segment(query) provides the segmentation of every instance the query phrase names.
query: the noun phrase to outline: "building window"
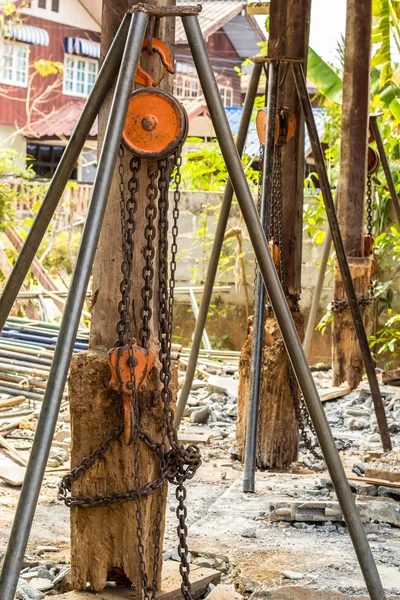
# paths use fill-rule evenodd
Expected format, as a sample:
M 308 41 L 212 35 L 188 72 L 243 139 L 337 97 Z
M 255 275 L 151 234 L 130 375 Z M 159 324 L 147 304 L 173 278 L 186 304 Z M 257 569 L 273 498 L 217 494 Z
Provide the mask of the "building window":
M 192 98 L 196 98 L 200 95 L 199 88 L 199 82 L 197 77 L 183 75 L 179 75 L 176 79 L 175 84 L 175 94 L 178 98 L 185 99 Z
M 184 82 L 184 97 L 187 98 L 191 96 L 191 83 L 190 79 L 186 78 Z
M 38 0 L 38 7 L 41 8 L 46 9 L 46 0 Z
M 59 12 L 59 0 L 52 0 L 52 11 L 55 12 Z
M 22 87 L 27 87 L 28 81 L 29 51 L 28 45 L 14 42 L 8 42 L 0 45 L 0 83 Z
M 220 93 L 222 101 L 224 106 L 228 107 L 232 107 L 232 102 L 233 92 L 232 88 L 224 86 L 219 86 Z
M 27 147 L 27 164 L 31 166 L 38 177 L 48 179 L 52 178 L 64 152 L 65 148 L 64 146 L 44 144 L 35 143 L 28 142 Z M 77 167 L 75 167 L 71 175 L 70 179 L 75 180 L 77 179 Z
M 79 56 L 66 55 L 64 65 L 64 78 L 63 93 L 67 95 L 82 97 L 88 96 L 92 89 L 96 78 L 98 67 L 98 62 L 95 60 L 86 58 Z
M 176 82 L 176 96 L 181 97 L 182 97 L 183 91 L 183 80 L 181 76 L 178 76 Z

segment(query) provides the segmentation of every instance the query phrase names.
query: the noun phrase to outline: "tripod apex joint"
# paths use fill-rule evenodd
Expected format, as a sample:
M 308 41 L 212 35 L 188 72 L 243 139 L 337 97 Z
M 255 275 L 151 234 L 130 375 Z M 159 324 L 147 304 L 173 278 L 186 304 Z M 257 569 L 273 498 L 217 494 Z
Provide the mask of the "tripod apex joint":
M 155 6 L 144 3 L 139 3 L 128 10 L 126 14 L 145 13 L 159 18 L 171 16 L 175 17 L 196 16 L 202 11 L 202 6 L 199 4 L 195 5 L 173 6 Z

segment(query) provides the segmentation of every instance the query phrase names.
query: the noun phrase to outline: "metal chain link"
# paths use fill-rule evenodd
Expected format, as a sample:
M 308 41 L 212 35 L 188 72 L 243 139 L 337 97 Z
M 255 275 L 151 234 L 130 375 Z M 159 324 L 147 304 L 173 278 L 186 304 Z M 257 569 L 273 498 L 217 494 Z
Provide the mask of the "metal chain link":
M 149 178 L 149 183 L 147 187 L 146 194 L 149 202 L 146 206 L 145 213 L 147 221 L 144 232 L 146 243 L 143 250 L 143 256 L 145 260 L 145 265 L 143 268 L 143 275 L 144 283 L 141 294 L 143 302 L 140 312 L 142 323 L 139 333 L 139 338 L 143 347 L 146 347 L 150 337 L 150 323 L 152 315 L 151 302 L 153 295 L 153 288 L 154 268 L 153 263 L 155 255 L 154 242 L 156 234 L 156 228 L 154 224 L 157 216 L 157 210 L 155 202 L 157 195 L 157 186 L 156 182 L 158 175 L 158 165 L 153 162 L 149 163 L 147 174 Z
M 146 192 L 149 202 L 146 207 L 147 224 L 145 232 L 146 244 L 143 254 L 146 263 L 143 269 L 144 289 L 142 293 L 143 305 L 141 311 L 142 322 L 141 333 L 142 345 L 146 345 L 150 335 L 151 303 L 153 288 L 155 248 L 153 243 L 156 233 L 155 221 L 157 214 L 155 202 L 158 191 L 159 273 L 160 326 L 159 331 L 160 350 L 159 355 L 161 364 L 160 377 L 162 384 L 161 397 L 163 409 L 163 417 L 160 443 L 154 440 L 139 427 L 140 419 L 135 372 L 136 360 L 134 354 L 129 314 L 130 296 L 130 283 L 134 245 L 133 235 L 136 228 L 135 214 L 137 210 L 136 194 L 139 188 L 138 174 L 140 170 L 140 159 L 133 157 L 130 164 L 132 175 L 128 184 L 130 195 L 125 203 L 124 164 L 124 151 L 121 147 L 119 154 L 122 254 L 122 268 L 123 278 L 120 286 L 122 298 L 119 305 L 120 317 L 117 326 L 118 337 L 116 347 L 128 343 L 130 354 L 129 361 L 134 419 L 134 487 L 124 492 L 116 492 L 100 496 L 71 496 L 72 483 L 78 479 L 94 465 L 106 452 L 112 441 L 118 441 L 124 430 L 123 424 L 113 430 L 90 455 L 82 459 L 79 465 L 63 477 L 58 487 L 58 499 L 70 507 L 79 506 L 83 507 L 113 504 L 124 501 L 135 501 L 140 572 L 144 600 L 153 600 L 156 596 L 161 548 L 161 530 L 163 515 L 163 486 L 168 481 L 176 486 L 178 527 L 178 550 L 181 560 L 182 590 L 185 600 L 191 600 L 191 589 L 189 575 L 186 516 L 188 511 L 185 506 L 186 494 L 184 482 L 193 477 L 201 463 L 200 451 L 196 445 L 190 445 L 186 448 L 179 443 L 173 421 L 171 378 L 171 351 L 173 300 L 175 281 L 181 175 L 181 148 L 177 151 L 174 158 L 175 170 L 175 184 L 173 212 L 171 274 L 168 279 L 168 184 L 169 178 L 166 160 L 160 160 L 157 165 L 152 165 L 148 172 L 150 181 Z M 157 497 L 154 524 L 154 549 L 151 588 L 147 574 L 143 536 L 141 498 L 156 493 Z M 145 484 L 140 482 L 139 442 L 144 443 L 160 460 L 159 477 Z M 171 449 L 167 450 L 167 439 Z

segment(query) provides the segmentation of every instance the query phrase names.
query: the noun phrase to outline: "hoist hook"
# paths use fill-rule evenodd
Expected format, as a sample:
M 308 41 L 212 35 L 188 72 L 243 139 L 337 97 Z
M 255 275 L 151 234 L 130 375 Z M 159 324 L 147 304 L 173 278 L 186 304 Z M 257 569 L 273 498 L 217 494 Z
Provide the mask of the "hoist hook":
M 138 347 L 134 338 L 132 344 L 114 348 L 108 352 L 108 361 L 111 373 L 110 387 L 121 395 L 123 399 L 124 421 L 124 440 L 127 445 L 131 444 L 133 440 L 134 417 L 133 400 L 133 395 L 135 392 L 141 392 L 146 389 L 147 377 L 154 365 L 155 361 L 155 356 L 148 348 Z
M 151 38 L 145 38 L 142 48 L 141 57 L 146 52 L 152 53 L 156 52 L 160 57 L 163 68 L 163 75 L 159 81 L 154 81 L 153 77 L 143 69 L 139 63 L 138 67 L 135 82 L 146 87 L 156 87 L 164 77 L 167 71 L 171 74 L 175 73 L 169 51 L 166 45 L 159 39 L 153 37 Z

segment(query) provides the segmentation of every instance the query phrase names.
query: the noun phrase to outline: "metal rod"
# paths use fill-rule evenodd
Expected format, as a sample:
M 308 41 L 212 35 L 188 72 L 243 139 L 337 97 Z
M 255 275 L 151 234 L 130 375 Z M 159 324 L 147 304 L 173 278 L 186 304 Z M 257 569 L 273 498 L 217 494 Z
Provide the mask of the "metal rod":
M 308 319 L 306 331 L 303 346 L 304 352 L 307 360 L 309 357 L 312 339 L 315 329 L 317 316 L 320 304 L 321 296 L 326 274 L 327 267 L 332 245 L 332 236 L 330 231 L 328 228 L 324 242 L 323 251 L 317 282 L 313 294 L 312 302 Z
M 72 171 L 77 161 L 103 102 L 113 83 L 120 65 L 131 17 L 127 15 L 123 20 L 101 68 L 92 90 L 87 100 L 76 126 L 66 147 L 34 222 L 31 227 L 26 241 L 23 246 L 13 269 L 7 281 L 0 299 L 0 332 L 3 327 L 38 249 L 53 216 Z
M 199 311 L 199 309 L 195 295 L 193 290 L 189 288 L 189 291 L 190 301 L 195 318 L 196 322 L 198 317 Z M 213 349 L 212 348 L 206 329 L 204 327 L 203 331 L 202 336 L 203 345 L 205 349 L 209 351 Z
M 318 440 L 326 462 L 358 559 L 366 584 L 372 600 L 383 600 L 385 595 L 371 550 L 357 509 L 320 399 L 303 351 L 296 327 L 294 323 L 271 256 L 266 238 L 232 137 L 229 133 L 229 126 L 198 20 L 192 17 L 183 17 L 183 23 L 205 98 L 216 134 L 249 234 L 270 300 L 298 381 L 317 434 Z
M 243 488 L 243 492 L 255 492 L 256 453 L 257 449 L 257 432 L 259 415 L 260 395 L 263 362 L 262 360 L 264 344 L 265 311 L 266 293 L 261 274 L 257 271 L 253 319 L 253 330 L 248 403 L 246 432 Z M 269 239 L 269 221 L 272 187 L 272 175 L 273 171 L 276 127 L 276 118 L 278 103 L 280 68 L 280 62 L 276 60 L 270 62 L 268 68 L 268 91 L 267 96 L 265 144 L 263 163 L 262 190 L 260 217 L 267 240 Z
M 305 116 L 320 186 L 324 201 L 326 213 L 347 298 L 365 369 L 369 383 L 379 430 L 382 442 L 383 449 L 386 453 L 392 449 L 392 445 L 386 416 L 373 359 L 371 353 L 363 321 L 345 251 L 328 178 L 325 166 L 324 157 L 313 116 L 312 109 L 306 87 L 305 78 L 301 65 L 297 64 L 291 64 L 296 86 Z
M 178 399 L 174 422 L 175 427 L 179 428 L 190 392 L 196 369 L 203 332 L 205 325 L 211 300 L 226 228 L 229 216 L 233 195 L 233 189 L 230 180 L 227 181 L 221 206 L 205 280 L 190 353 L 184 383 Z M 263 65 L 255 65 L 254 64 L 243 108 L 239 129 L 236 140 L 236 146 L 240 156 L 243 152 L 250 122 Z
M 385 175 L 387 183 L 390 193 L 392 202 L 396 213 L 396 217 L 399 225 L 400 225 L 400 202 L 398 197 L 388 161 L 384 147 L 383 142 L 377 122 L 377 115 L 370 115 L 370 126 L 376 142 L 380 158 Z
M 111 108 L 89 209 L 62 322 L 60 333 L 49 378 L 26 473 L 8 545 L 0 580 L 0 600 L 13 600 L 43 478 L 61 403 L 81 313 L 89 280 L 117 157 L 122 132 L 149 16 L 145 13 L 135 13 L 132 18 Z

